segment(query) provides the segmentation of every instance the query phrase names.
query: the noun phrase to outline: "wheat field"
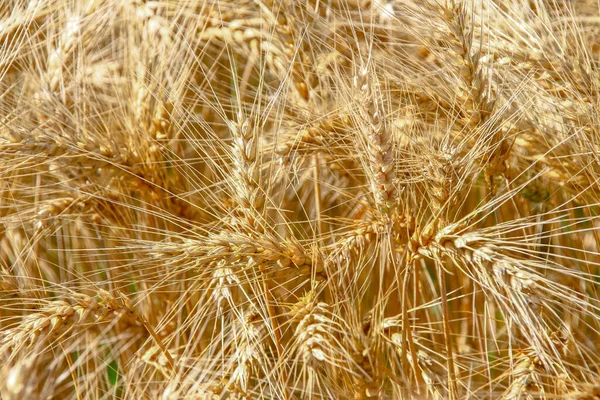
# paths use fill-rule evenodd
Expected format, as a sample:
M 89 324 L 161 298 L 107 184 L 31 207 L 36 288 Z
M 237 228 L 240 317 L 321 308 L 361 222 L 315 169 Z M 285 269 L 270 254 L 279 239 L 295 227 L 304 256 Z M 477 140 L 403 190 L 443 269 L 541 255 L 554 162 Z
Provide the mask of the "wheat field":
M 600 399 L 600 11 L 595 1 L 543 0 L 0 0 L 0 398 L 6 400 L 177 399 Z

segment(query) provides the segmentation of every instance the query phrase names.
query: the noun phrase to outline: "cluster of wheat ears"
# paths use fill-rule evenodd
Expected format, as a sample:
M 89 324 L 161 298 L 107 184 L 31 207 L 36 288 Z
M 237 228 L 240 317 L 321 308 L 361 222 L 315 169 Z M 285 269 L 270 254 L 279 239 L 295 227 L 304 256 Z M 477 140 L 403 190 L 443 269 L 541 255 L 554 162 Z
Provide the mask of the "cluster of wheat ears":
M 0 0 L 0 398 L 5 399 L 369 399 L 599 399 L 600 393 L 600 15 L 594 2 L 538 0 L 156 0 Z

